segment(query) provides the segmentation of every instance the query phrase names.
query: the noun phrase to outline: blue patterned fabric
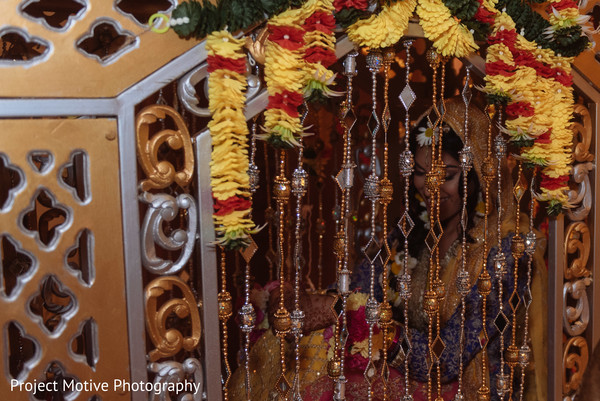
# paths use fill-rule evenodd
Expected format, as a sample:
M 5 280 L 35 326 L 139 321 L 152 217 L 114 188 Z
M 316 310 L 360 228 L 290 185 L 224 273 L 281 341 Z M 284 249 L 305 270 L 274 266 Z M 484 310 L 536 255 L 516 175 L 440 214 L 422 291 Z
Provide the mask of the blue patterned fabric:
M 486 267 L 492 279 L 493 286 L 490 294 L 487 299 L 486 314 L 486 325 L 489 338 L 488 349 L 491 382 L 490 384 L 492 401 L 499 399 L 495 390 L 496 377 L 500 369 L 500 334 L 494 322 L 500 311 L 499 292 L 498 281 L 495 275 L 493 260 L 499 249 L 495 247 L 490 250 L 487 258 Z M 464 350 L 462 356 L 464 367 L 482 350 L 483 335 L 482 330 L 482 298 L 479 294 L 475 284 L 466 297 L 465 302 L 466 309 Z M 441 329 L 440 336 L 446 346 L 440 358 L 441 364 L 442 382 L 445 383 L 457 380 L 459 372 L 460 336 L 460 323 L 461 317 L 460 304 L 452 316 Z M 424 382 L 428 381 L 428 333 L 410 327 L 409 331 L 412 348 L 409 359 L 410 375 L 412 379 Z M 512 233 L 502 239 L 502 249 L 506 259 L 506 272 L 502 278 L 503 290 L 503 311 L 510 323 L 506 327 L 504 334 L 504 343 L 505 349 L 510 343 L 511 335 L 512 313 L 509 300 L 514 290 L 514 259 L 511 253 Z M 352 285 L 352 289 L 363 292 L 368 292 L 370 280 L 370 263 L 365 259 L 354 271 Z M 525 292 L 527 283 L 526 270 L 526 257 L 524 256 L 520 261 L 517 291 L 521 300 L 518 309 L 523 307 L 523 296 Z M 380 303 L 383 298 L 378 278 L 382 272 L 382 266 L 379 261 L 375 266 L 375 296 Z M 390 246 L 398 234 L 395 230 L 388 239 Z M 517 341 L 517 346 L 521 347 L 521 342 Z M 504 372 L 508 372 L 507 366 Z

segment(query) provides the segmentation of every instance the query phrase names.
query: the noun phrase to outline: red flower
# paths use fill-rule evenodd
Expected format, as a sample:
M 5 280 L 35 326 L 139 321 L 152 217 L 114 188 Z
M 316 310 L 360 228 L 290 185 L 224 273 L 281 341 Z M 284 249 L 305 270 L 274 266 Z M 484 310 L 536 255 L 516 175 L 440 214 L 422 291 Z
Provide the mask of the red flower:
M 568 183 L 569 177 L 568 175 L 560 176 L 556 178 L 552 178 L 542 173 L 541 176 L 541 181 L 540 186 L 549 190 L 553 190 L 563 188 L 561 187 L 566 187 Z
M 368 4 L 367 0 L 334 0 L 334 5 L 336 12 L 338 12 L 343 9 L 352 8 L 354 8 L 360 10 L 366 10 Z
M 235 59 L 215 55 L 213 56 L 208 56 L 207 60 L 208 64 L 208 72 L 210 73 L 217 70 L 223 69 L 233 71 L 241 74 L 245 74 L 246 70 L 246 63 L 245 58 L 241 58 Z
M 500 30 L 494 35 L 490 35 L 488 38 L 488 43 L 493 44 L 502 43 L 506 45 L 513 51 L 513 47 L 516 41 L 517 33 L 515 29 L 509 30 L 503 29 L 505 30 Z
M 513 57 L 515 64 L 525 66 L 534 67 L 534 64 L 537 63 L 534 56 L 530 53 L 529 52 L 521 51 L 517 50 L 513 52 Z
M 571 0 L 562 0 L 556 3 L 551 3 L 547 8 L 548 13 L 551 14 L 552 12 L 552 8 L 553 8 L 559 11 L 564 9 L 571 8 L 578 9 L 578 4 Z
M 520 116 L 528 117 L 534 115 L 534 109 L 529 102 L 515 102 L 508 105 L 505 110 L 508 118 L 512 119 L 516 118 Z
M 298 117 L 299 115 L 297 108 L 301 105 L 303 101 L 303 97 L 300 93 L 288 91 L 284 91 L 284 92 L 269 96 L 269 103 L 266 109 L 271 109 L 275 108 L 284 110 L 286 113 L 292 117 Z
M 305 31 L 313 31 L 317 30 L 323 32 L 328 35 L 332 35 L 335 24 L 335 17 L 331 14 L 320 11 L 318 11 L 312 14 L 304 23 Z
M 571 87 L 573 83 L 571 75 L 566 73 L 564 70 L 557 68 L 554 71 L 554 73 L 553 78 L 558 82 L 565 86 Z
M 305 61 L 312 63 L 316 63 L 321 62 L 322 66 L 328 67 L 337 61 L 337 59 L 334 51 L 317 46 L 314 46 L 306 49 L 304 57 Z
M 475 15 L 474 14 L 474 19 L 481 22 L 491 24 L 494 22 L 494 13 L 489 11 L 484 7 L 479 7 Z
M 515 74 L 515 67 L 508 64 L 503 61 L 496 61 L 494 62 L 490 62 L 485 64 L 485 73 L 488 75 L 494 75 L 511 76 Z
M 215 212 L 214 214 L 218 216 L 224 216 L 229 214 L 235 211 L 245 210 L 250 209 L 252 205 L 251 201 L 237 196 L 233 196 L 223 201 L 215 199 L 214 208 Z
M 535 139 L 535 142 L 539 144 L 547 144 L 551 143 L 550 135 L 551 135 L 552 130 L 550 127 L 550 129 Z
M 269 25 L 270 34 L 268 38 L 272 41 L 284 48 L 292 51 L 300 49 L 304 44 L 304 29 L 287 26 L 279 26 Z

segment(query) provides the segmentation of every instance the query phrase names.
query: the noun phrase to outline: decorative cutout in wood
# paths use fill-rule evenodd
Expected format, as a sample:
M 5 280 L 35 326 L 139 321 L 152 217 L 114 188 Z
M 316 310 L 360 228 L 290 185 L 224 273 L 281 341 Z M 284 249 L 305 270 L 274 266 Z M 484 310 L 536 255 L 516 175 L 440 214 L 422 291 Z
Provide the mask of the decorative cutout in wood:
M 20 4 L 18 8 L 20 12 L 26 16 L 43 24 L 46 28 L 61 31 L 66 31 L 72 25 L 73 21 L 77 19 L 83 15 L 86 9 L 86 3 L 82 0 L 63 0 L 59 1 L 45 0 L 29 0 Z
M 7 212 L 12 206 L 15 197 L 18 192 L 25 187 L 25 176 L 20 168 L 14 165 L 10 164 L 8 157 L 0 153 L 0 183 L 3 183 L 0 186 L 0 212 Z
M 70 161 L 63 166 L 60 171 L 59 176 L 60 181 L 66 185 L 71 191 L 74 198 L 81 203 L 87 203 L 91 198 L 91 191 L 89 187 L 90 178 L 89 177 L 88 158 L 86 152 L 82 151 L 76 151 L 72 153 Z
M 89 318 L 81 325 L 81 329 L 71 342 L 71 355 L 74 360 L 84 363 L 93 369 L 94 369 L 98 361 L 98 356 L 99 352 L 97 340 L 97 326 L 96 322 L 93 318 Z
M 92 232 L 88 229 L 84 229 L 79 232 L 75 245 L 66 252 L 65 259 L 65 264 L 78 278 L 81 283 L 86 286 L 91 286 L 95 278 L 94 253 L 94 237 Z
M 139 40 L 132 32 L 122 29 L 119 23 L 109 18 L 99 18 L 91 27 L 87 34 L 80 38 L 76 43 L 76 47 L 87 56 L 95 59 L 103 65 L 108 64 L 116 60 L 123 54 L 133 48 Z
M 7 234 L 2 234 L 0 238 L 0 288 L 2 295 L 8 298 L 13 298 L 18 296 L 23 284 L 28 278 L 32 276 L 35 270 L 34 265 L 35 258 L 32 254 L 24 250 L 19 246 L 17 241 Z
M 37 363 L 41 356 L 40 347 L 37 341 L 31 337 L 25 334 L 24 330 L 18 322 L 12 321 L 7 324 L 5 333 L 5 343 L 8 347 L 8 352 L 6 358 L 8 358 L 8 368 L 11 378 L 23 381 L 30 371 Z
M 35 171 L 41 174 L 47 173 L 51 168 L 53 164 L 54 159 L 52 153 L 42 150 L 36 150 L 29 153 L 28 157 L 28 161 Z
M 76 310 L 76 300 L 73 294 L 63 286 L 56 276 L 50 275 L 44 278 L 40 286 L 40 290 L 31 300 L 29 304 L 29 309 L 42 328 L 53 334 L 60 332 L 64 328 L 66 321 L 73 315 Z
M 28 208 L 22 212 L 21 224 L 25 231 L 32 235 L 44 246 L 50 248 L 54 247 L 58 241 L 61 233 L 67 228 L 67 224 L 70 220 L 69 212 L 66 206 L 59 204 L 51 192 L 47 189 L 41 188 L 34 195 Z
M 46 41 L 40 38 L 31 36 L 20 28 L 13 27 L 10 27 L 0 30 L 0 64 L 15 66 L 15 64 L 32 64 L 35 62 L 42 61 L 49 53 L 50 44 Z
M 158 12 L 167 13 L 178 4 L 176 1 L 174 5 L 172 0 L 116 0 L 115 8 L 127 16 L 133 19 L 141 25 L 147 25 L 151 15 Z

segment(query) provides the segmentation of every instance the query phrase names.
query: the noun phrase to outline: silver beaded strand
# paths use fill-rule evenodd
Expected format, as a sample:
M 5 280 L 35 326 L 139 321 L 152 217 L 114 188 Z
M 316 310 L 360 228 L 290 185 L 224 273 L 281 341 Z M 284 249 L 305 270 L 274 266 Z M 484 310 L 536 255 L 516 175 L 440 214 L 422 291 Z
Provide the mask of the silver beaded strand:
M 473 155 L 470 147 L 468 122 L 469 120 L 469 107 L 472 95 L 470 84 L 470 66 L 466 66 L 466 73 L 465 84 L 462 91 L 462 97 L 465 105 L 464 122 L 464 144 L 463 148 L 459 153 L 460 163 L 463 179 L 463 193 L 461 217 L 462 240 L 461 245 L 462 254 L 461 263 L 461 267 L 456 280 L 456 285 L 461 298 L 460 344 L 459 363 L 458 390 L 453 401 L 464 401 L 465 398 L 462 392 L 463 384 L 463 376 L 464 366 L 462 357 L 464 350 L 464 334 L 466 305 L 465 298 L 470 289 L 470 277 L 466 267 L 466 258 L 467 252 L 466 239 L 466 235 L 468 220 L 467 212 L 468 186 L 468 175 L 473 163 Z
M 414 397 L 410 394 L 409 381 L 409 365 L 410 343 L 408 331 L 409 323 L 408 311 L 411 286 L 411 276 L 408 267 L 409 250 L 408 237 L 414 226 L 415 225 L 409 214 L 409 196 L 410 178 L 414 171 L 414 157 L 410 149 L 409 139 L 410 131 L 410 118 L 409 110 L 414 101 L 416 96 L 410 85 L 410 49 L 413 43 L 412 40 L 406 40 L 403 44 L 406 50 L 406 64 L 405 86 L 399 97 L 405 109 L 405 119 L 404 123 L 405 131 L 404 139 L 405 149 L 400 156 L 399 165 L 399 169 L 404 178 L 404 212 L 398 224 L 404 236 L 404 249 L 403 272 L 397 283 L 397 290 L 404 303 L 404 331 L 402 339 L 399 340 L 399 352 L 404 361 L 404 366 L 405 370 L 404 375 L 404 392 L 403 401 L 412 401 Z
M 371 234 L 370 239 L 364 251 L 370 263 L 370 277 L 369 296 L 366 303 L 365 309 L 366 321 L 369 326 L 368 349 L 368 357 L 369 361 L 365 369 L 364 374 L 367 384 L 367 397 L 368 401 L 372 401 L 372 385 L 375 377 L 376 371 L 373 360 L 373 335 L 374 325 L 379 321 L 379 305 L 374 295 L 375 275 L 375 262 L 380 253 L 380 245 L 377 240 L 376 235 L 376 208 L 379 198 L 379 178 L 376 171 L 376 137 L 380 127 L 380 123 L 377 113 L 377 102 L 376 95 L 377 73 L 382 66 L 383 58 L 382 54 L 377 50 L 371 50 L 367 56 L 366 61 L 372 77 L 372 112 L 367 123 L 368 128 L 372 136 L 371 173 L 367 178 L 364 185 L 364 192 L 366 196 L 371 202 Z

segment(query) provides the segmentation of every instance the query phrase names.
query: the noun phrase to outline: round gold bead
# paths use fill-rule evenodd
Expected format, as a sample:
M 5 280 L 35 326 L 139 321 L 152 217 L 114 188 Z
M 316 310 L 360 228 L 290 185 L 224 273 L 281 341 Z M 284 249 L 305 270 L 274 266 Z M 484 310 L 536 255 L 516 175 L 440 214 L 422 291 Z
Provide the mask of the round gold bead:
M 491 277 L 487 271 L 488 270 L 484 270 L 479 277 L 477 284 L 479 293 L 483 296 L 486 296 L 490 294 L 492 288 L 492 284 Z
M 380 326 L 384 326 L 382 327 L 388 326 L 391 324 L 393 315 L 391 306 L 389 303 L 385 303 L 380 305 L 380 309 L 379 322 Z
M 384 205 L 388 204 L 392 201 L 393 197 L 393 186 L 392 182 L 388 179 L 384 178 L 380 181 L 379 186 L 379 202 Z
M 523 254 L 525 250 L 525 242 L 522 237 L 518 235 L 514 235 L 512 239 L 511 251 L 515 260 L 518 260 Z
M 280 201 L 287 202 L 290 196 L 291 190 L 290 185 L 290 181 L 284 176 L 278 176 L 274 178 L 273 192 L 273 196 L 276 201 Z
M 232 305 L 232 298 L 229 292 L 225 292 L 218 293 L 218 316 L 221 321 L 228 320 L 232 315 L 233 308 Z
M 445 180 L 446 172 L 446 166 L 442 163 L 436 162 L 434 161 L 431 169 L 426 175 L 426 185 L 431 193 L 436 193 L 439 187 L 444 184 Z
M 290 331 L 291 327 L 291 318 L 289 312 L 284 308 L 280 308 L 275 312 L 273 325 L 277 335 L 281 336 L 286 334 Z
M 431 315 L 435 314 L 438 310 L 439 306 L 437 294 L 436 292 L 432 290 L 427 290 L 424 296 L 424 308 L 426 312 L 430 315 Z
M 395 50 L 392 48 L 388 48 L 384 50 L 384 63 L 388 63 L 390 64 L 395 60 L 396 54 Z
M 483 162 L 482 165 L 482 174 L 483 178 L 486 182 L 491 183 L 494 181 L 496 174 L 496 170 L 494 162 L 492 158 L 490 157 L 486 157 Z
M 428 62 L 432 68 L 437 68 L 437 67 L 441 61 L 441 57 L 439 53 L 432 47 L 431 47 L 427 50 L 426 54 L 426 58 Z
M 516 366 L 519 361 L 519 350 L 516 346 L 511 344 L 507 349 L 505 355 L 507 363 L 512 367 Z
M 338 378 L 341 374 L 341 362 L 336 359 L 332 359 L 328 361 L 327 367 L 327 371 L 330 378 L 334 379 Z

